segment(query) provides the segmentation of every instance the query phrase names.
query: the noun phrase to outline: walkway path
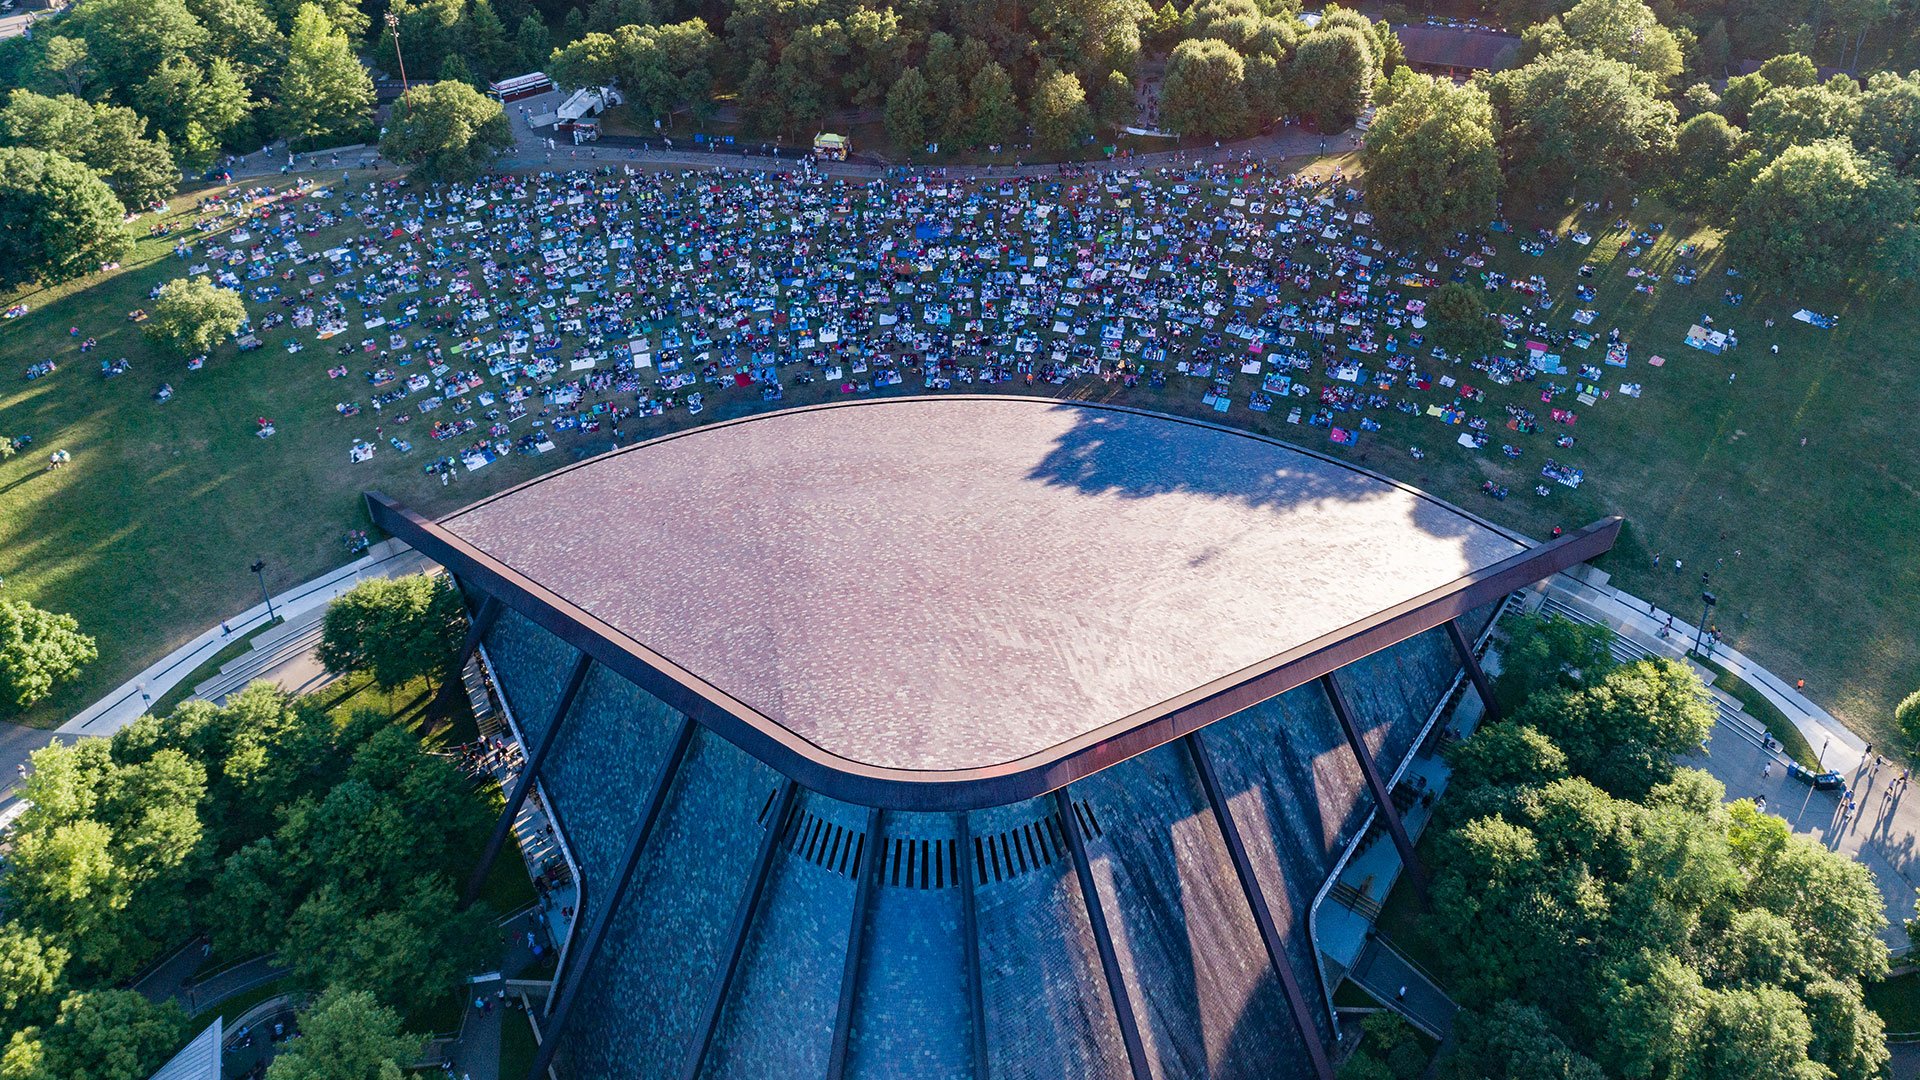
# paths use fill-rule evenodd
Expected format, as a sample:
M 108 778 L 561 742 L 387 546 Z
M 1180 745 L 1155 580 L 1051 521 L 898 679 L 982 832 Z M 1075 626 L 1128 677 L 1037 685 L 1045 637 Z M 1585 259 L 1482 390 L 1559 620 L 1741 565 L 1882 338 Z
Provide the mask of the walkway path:
M 52 733 L 10 725 L 0 731 L 0 808 L 7 804 L 19 776 L 18 768 L 31 753 L 58 737 L 68 741 L 81 736 L 109 736 L 143 714 L 151 701 L 162 696 L 229 644 L 234 635 L 242 635 L 267 622 L 267 606 L 264 602 L 206 630 L 152 664 Z M 377 543 L 364 557 L 273 597 L 274 613 L 292 623 L 312 615 L 361 580 L 417 572 L 433 564 L 399 541 Z
M 1443 1041 L 1451 1034 L 1454 1016 L 1459 1009 L 1444 992 L 1400 954 L 1377 938 L 1370 937 L 1348 977 L 1387 1008 L 1400 1015 L 1416 1027 L 1430 1036 Z
M 1881 936 L 1897 951 L 1911 946 L 1902 922 L 1915 914 L 1916 885 L 1920 885 L 1920 861 L 1916 861 L 1916 838 L 1920 838 L 1920 795 L 1909 799 L 1904 789 L 1886 797 L 1901 768 L 1890 763 L 1874 769 L 1865 741 L 1816 704 L 1740 652 L 1722 645 L 1715 649 L 1711 658 L 1761 693 L 1793 722 L 1829 768 L 1842 773 L 1855 794 L 1856 814 L 1842 819 L 1843 797 L 1831 792 L 1815 792 L 1785 775 L 1786 756 L 1763 748 L 1750 725 L 1732 722 L 1724 714 L 1707 755 L 1694 755 L 1689 762 L 1710 772 L 1726 785 L 1730 797 L 1766 797 L 1769 811 L 1783 817 L 1795 831 L 1860 860 L 1873 873 L 1887 906 L 1889 925 Z M 1680 658 L 1691 643 L 1696 626 L 1675 616 L 1672 634 L 1659 636 L 1668 614 L 1605 584 L 1604 575 L 1588 572 L 1594 580 L 1581 581 L 1563 574 L 1549 583 L 1547 595 L 1578 615 L 1604 622 L 1629 641 L 1654 655 Z

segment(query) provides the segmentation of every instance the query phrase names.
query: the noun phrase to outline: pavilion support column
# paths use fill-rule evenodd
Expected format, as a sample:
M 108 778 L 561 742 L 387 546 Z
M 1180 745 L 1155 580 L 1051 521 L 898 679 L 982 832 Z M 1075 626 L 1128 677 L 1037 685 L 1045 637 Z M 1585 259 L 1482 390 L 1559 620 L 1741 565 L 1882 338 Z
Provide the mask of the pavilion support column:
M 1128 1059 L 1132 1080 L 1153 1080 L 1136 1014 L 1119 965 L 1108 923 L 1092 872 L 1084 841 L 1067 788 L 1062 786 L 1053 793 L 1057 812 L 1067 837 L 1102 968 Z
M 1220 830 L 1240 885 L 1273 968 L 1286 996 L 1293 1021 L 1305 1044 L 1317 1080 L 1333 1080 L 1334 1071 L 1311 1012 L 1287 955 L 1262 888 L 1254 873 L 1241 836 L 1206 749 L 1195 731 L 1184 737 L 1211 811 Z
M 878 880 L 879 852 L 883 843 L 884 812 L 877 807 L 868 811 L 866 826 L 866 844 L 857 870 L 859 877 L 850 923 L 837 1012 L 825 1080 L 840 1080 L 844 1077 L 849 1049 L 850 1031 L 860 983 L 866 934 L 867 917 Z
M 687 1051 L 680 1074 L 683 1080 L 698 1080 L 719 1023 L 765 889 L 779 844 L 787 829 L 798 786 L 788 778 L 782 783 L 746 889 L 737 906 L 722 963 L 714 978 L 705 1012 Z
M 1427 885 L 1426 876 L 1385 780 L 1364 741 L 1345 698 L 1333 674 L 1329 673 L 1319 679 L 1331 706 L 1360 765 L 1367 784 L 1402 862 L 1403 869 L 1423 910 L 1427 905 Z
M 538 775 L 593 664 L 591 657 L 581 652 L 560 697 L 552 718 L 534 747 L 523 747 L 523 766 L 477 865 L 469 879 L 462 900 L 463 908 L 474 901 L 513 828 L 519 812 Z
M 549 999 L 544 1037 L 526 1080 L 542 1080 L 557 1053 L 559 1041 L 588 972 L 609 927 L 613 914 L 622 902 L 651 833 L 661 813 L 696 729 L 693 720 L 683 718 L 673 743 L 659 769 L 635 829 L 630 836 L 612 888 L 604 902 L 595 905 L 592 921 L 570 960 L 571 966 L 558 995 Z M 585 913 L 584 905 L 576 909 L 576 918 Z
M 1448 619 L 1445 625 L 1448 636 L 1483 706 L 1483 717 L 1490 722 L 1497 721 L 1501 716 L 1494 698 L 1491 684 L 1481 667 L 1470 642 L 1456 619 Z
M 962 936 L 964 943 L 964 960 L 970 1017 L 970 1043 L 974 1080 L 989 1080 L 990 1076 L 983 983 L 977 931 L 977 906 L 976 893 L 979 872 L 968 812 L 959 812 L 958 817 L 958 838 L 962 867 L 960 880 L 962 888 Z

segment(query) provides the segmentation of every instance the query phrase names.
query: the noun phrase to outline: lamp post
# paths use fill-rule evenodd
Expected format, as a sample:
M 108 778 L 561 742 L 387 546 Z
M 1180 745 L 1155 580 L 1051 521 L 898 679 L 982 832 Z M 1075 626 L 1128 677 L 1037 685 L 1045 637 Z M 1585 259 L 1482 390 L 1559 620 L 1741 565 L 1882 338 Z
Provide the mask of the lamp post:
M 1702 617 L 1696 628 L 1696 636 L 1694 652 L 1711 659 L 1710 653 L 1702 653 L 1702 646 L 1706 632 L 1706 628 L 1713 608 L 1717 602 L 1716 596 L 1710 591 L 1702 591 L 1703 611 Z M 1703 585 L 1707 575 L 1703 575 Z
M 264 583 L 264 570 L 267 564 L 262 560 L 256 560 L 249 569 L 255 574 L 259 582 L 263 598 L 266 604 L 269 624 L 275 619 L 275 613 L 271 596 Z
M 391 10 L 385 14 L 385 23 L 394 43 L 396 59 L 403 88 L 403 95 L 408 89 L 408 81 L 400 46 L 399 16 Z
M 1824 753 L 1830 743 L 1831 735 L 1823 740 L 1822 747 L 1816 759 L 1818 770 L 1815 774 L 1815 781 L 1824 771 Z M 1803 801 L 1803 806 L 1794 823 L 1796 832 L 1809 804 L 1814 785 L 1810 782 L 1808 794 Z

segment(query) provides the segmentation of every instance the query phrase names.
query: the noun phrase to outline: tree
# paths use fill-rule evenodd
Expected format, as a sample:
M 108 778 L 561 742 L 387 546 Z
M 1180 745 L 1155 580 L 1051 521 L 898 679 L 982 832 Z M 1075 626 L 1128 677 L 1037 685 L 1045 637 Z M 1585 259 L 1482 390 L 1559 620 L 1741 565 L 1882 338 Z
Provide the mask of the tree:
M 1652 8 L 1639 0 L 1581 0 L 1561 18 L 1570 46 L 1626 63 L 1646 74 L 1654 86 L 1663 88 L 1685 69 L 1681 49 L 1672 31 L 1661 25 Z
M 166 197 L 176 187 L 177 173 L 164 138 L 146 138 L 147 121 L 130 108 L 92 103 L 70 95 L 47 97 L 22 89 L 13 91 L 0 113 L 0 132 L 17 145 L 69 156 L 98 173 L 129 210 Z
M 1032 0 L 1032 21 L 1040 32 L 1041 48 L 1047 56 L 1088 76 L 1110 69 L 1131 70 L 1141 50 L 1141 27 L 1154 17 L 1147 0 Z
M 483 76 L 494 77 L 504 74 L 513 66 L 514 46 L 509 42 L 505 25 L 489 0 L 470 0 L 462 29 L 465 51 Z
M 182 0 L 80 0 L 63 21 L 62 31 L 86 42 L 88 59 L 99 71 L 103 82 L 118 94 L 130 93 L 171 57 L 201 55 L 211 36 Z
M 1803 146 L 1835 135 L 1850 136 L 1859 126 L 1861 108 L 1858 91 L 1840 92 L 1826 86 L 1807 87 L 1776 87 L 1760 98 L 1751 108 L 1748 128 L 1754 146 L 1771 159 L 1790 146 Z
M 51 1020 L 54 1005 L 64 984 L 65 969 L 70 957 L 69 952 L 47 936 L 14 922 L 0 924 L 0 1020 L 11 1030 Z
M 1528 615 L 1506 621 L 1507 640 L 1500 652 L 1500 671 L 1495 683 L 1495 694 L 1503 712 L 1512 713 L 1539 691 L 1556 688 L 1572 688 L 1596 682 L 1615 666 L 1611 655 L 1612 631 L 1603 625 L 1576 622 L 1561 616 Z
M 1700 66 L 1703 73 L 1709 76 L 1718 77 L 1725 74 L 1731 58 L 1731 43 L 1725 19 L 1715 19 L 1701 40 L 1700 47 Z
M 1837 139 L 1789 148 L 1761 171 L 1736 208 L 1728 248 L 1738 265 L 1764 282 L 1827 288 L 1908 272 L 1920 255 L 1920 239 L 1915 232 L 1916 195 L 1913 184 L 1898 177 L 1886 164 L 1861 157 L 1850 144 Z
M 1556 54 L 1491 78 L 1486 84 L 1500 124 L 1498 137 L 1508 188 L 1562 197 L 1568 193 L 1594 193 L 1633 177 L 1657 175 L 1671 153 L 1677 112 L 1674 106 L 1650 93 L 1625 63 L 1575 50 Z
M 1058 151 L 1063 150 L 1083 142 L 1093 133 L 1093 120 L 1084 91 L 1076 74 L 1056 70 L 1042 78 L 1036 86 L 1030 99 L 1029 110 L 1036 139 L 1044 147 Z
M 1247 101 L 1245 62 L 1230 46 L 1216 39 L 1186 40 L 1177 46 L 1169 57 L 1161 89 L 1162 123 L 1183 136 L 1206 139 L 1242 134 L 1249 126 L 1250 114 Z
M 1460 283 L 1449 282 L 1437 291 L 1427 310 L 1427 316 L 1433 327 L 1435 343 L 1453 355 L 1475 357 L 1492 350 L 1500 341 L 1498 326 L 1490 321 L 1486 307 L 1474 290 Z
M 1463 1010 L 1455 1020 L 1453 1049 L 1444 1062 L 1442 1075 L 1450 1080 L 1605 1080 L 1605 1074 L 1596 1063 L 1571 1049 L 1540 1010 L 1511 1001 L 1499 1001 L 1482 1010 Z
M 86 39 L 55 34 L 44 42 L 39 60 L 39 66 L 42 77 L 53 91 L 77 95 L 99 75 L 91 60 Z
M 1853 137 L 1857 148 L 1863 153 L 1883 153 L 1893 168 L 1905 175 L 1912 175 L 1920 158 L 1920 70 L 1903 77 L 1890 72 L 1876 73 L 1870 80 L 1866 91 L 1859 99 L 1860 117 Z
M 1483 725 L 1468 740 L 1450 746 L 1445 756 L 1453 772 L 1449 783 L 1459 785 L 1464 790 L 1485 786 L 1505 787 L 1541 785 L 1569 775 L 1566 755 L 1536 728 L 1508 721 Z
M 366 579 L 333 601 L 324 616 L 322 638 L 315 655 L 330 672 L 367 671 L 380 686 L 391 689 L 417 678 L 445 676 L 457 662 L 465 627 L 460 596 L 447 577 L 416 574 L 395 578 Z
M 57 684 L 76 678 L 81 668 L 99 656 L 94 638 L 79 632 L 77 621 L 70 615 L 49 613 L 21 600 L 0 600 L 0 705 L 22 710 L 49 695 Z M 0 156 L 0 171 L 4 171 L 6 158 Z
M 156 1006 L 132 990 L 97 990 L 70 994 L 60 1005 L 57 1021 L 45 1028 L 31 1027 L 15 1032 L 0 1059 L 0 1080 L 147 1080 L 185 1040 L 187 1024 L 184 1010 L 175 1001 Z
M 514 139 L 501 103 L 478 92 L 468 83 L 447 81 L 410 88 L 395 104 L 380 151 L 391 159 L 415 165 L 423 176 L 436 179 L 464 179 L 476 175 L 495 155 L 511 147 Z
M 1893 716 L 1896 726 L 1911 740 L 1920 741 L 1920 689 L 1906 696 L 1896 707 Z
M 231 290 L 214 286 L 205 276 L 191 279 L 176 279 L 165 284 L 154 304 L 146 335 L 183 356 L 205 355 L 236 333 L 247 321 L 245 306 L 238 294 Z
M 133 247 L 133 238 L 124 221 L 124 210 L 114 193 L 93 171 L 61 155 L 23 148 L 0 148 L 0 233 L 8 238 L 8 258 L 0 259 L 0 288 L 38 281 L 52 284 L 80 277 L 124 256 Z
M 1420 75 L 1394 79 L 1395 99 L 1380 108 L 1369 131 L 1365 151 L 1366 197 L 1378 226 L 1396 240 L 1436 240 L 1483 225 L 1495 216 L 1500 179 L 1498 151 L 1494 143 L 1492 106 L 1482 89 Z
M 590 33 L 562 47 L 556 48 L 546 62 L 546 71 L 562 89 L 604 86 L 613 84 L 620 62 L 619 48 L 614 38 L 606 33 Z
M 348 34 L 338 29 L 319 4 L 305 3 L 297 10 L 289 36 L 288 55 L 278 94 L 278 130 L 301 147 L 318 147 L 323 139 L 350 135 L 366 130 L 375 96 L 371 78 L 354 54 Z
M 990 63 L 978 71 L 969 84 L 972 138 L 975 145 L 996 145 L 1011 141 L 1021 128 L 1023 119 L 1016 101 L 1012 81 L 1006 70 L 996 63 Z
M 630 105 L 640 116 L 670 118 L 674 108 L 684 100 L 703 104 L 711 91 L 713 77 L 711 67 L 719 43 L 700 20 L 694 19 L 682 23 L 662 26 L 623 26 L 614 33 L 614 76 L 628 96 Z
M 1115 70 L 1108 73 L 1104 82 L 1098 88 L 1097 99 L 1094 108 L 1096 122 L 1102 127 L 1117 130 L 1132 123 L 1137 115 L 1132 82 L 1121 71 Z
M 403 1066 L 411 1066 L 425 1045 L 421 1037 L 402 1032 L 399 1014 L 379 1003 L 371 994 L 331 987 L 299 1015 L 300 1039 L 278 1054 L 267 1072 L 268 1080 L 400 1080 Z
M 173 57 L 135 91 L 145 114 L 155 122 L 172 142 L 182 149 L 182 160 L 200 166 L 212 161 L 226 136 L 240 127 L 254 107 L 244 80 L 227 57 L 213 59 L 205 71 L 187 57 Z
M 1291 65 L 1292 99 L 1294 110 L 1313 119 L 1319 131 L 1330 133 L 1347 130 L 1368 103 L 1377 71 L 1373 39 L 1365 32 L 1349 26 L 1316 29 L 1301 40 Z
M 1676 139 L 1673 197 L 1680 205 L 1696 209 L 1719 205 L 1716 199 L 1741 148 L 1742 134 L 1720 114 L 1708 112 L 1693 117 L 1680 126 Z
M 1395 1014 L 1382 1010 L 1370 1014 L 1362 1019 L 1360 1045 L 1341 1067 L 1338 1073 L 1339 1080 L 1409 1080 L 1423 1075 L 1428 1063 L 1428 1055 L 1421 1046 L 1418 1037 L 1407 1022 Z
M 1809 1057 L 1828 1066 L 1838 1080 L 1874 1080 L 1885 1075 L 1889 1056 L 1885 1040 L 1885 1025 L 1881 1017 L 1866 1006 L 1859 983 L 1832 979 L 1819 979 L 1809 983 L 1801 993 L 1812 1030 Z
M 514 45 L 517 52 L 518 66 L 528 70 L 536 69 L 547 63 L 553 48 L 551 35 L 545 23 L 537 14 L 529 13 L 521 18 L 515 30 Z
M 1672 774 L 1672 758 L 1701 746 L 1712 732 L 1716 711 L 1703 685 L 1690 669 L 1673 660 L 1644 660 L 1617 668 L 1584 688 L 1535 693 L 1514 715 L 1514 722 L 1535 726 L 1564 751 L 1572 770 L 1618 796 L 1639 797 Z
M 392 905 L 364 909 L 330 883 L 321 886 L 296 909 L 286 928 L 280 955 L 298 977 L 320 985 L 340 986 L 367 992 L 381 1002 L 397 1006 L 418 1000 L 420 987 L 453 986 L 469 974 L 498 959 L 495 913 L 482 904 L 460 911 L 454 891 L 442 876 L 417 881 Z
M 935 121 L 929 87 L 918 68 L 907 68 L 888 93 L 884 114 L 888 134 L 898 148 L 907 153 L 917 152 L 928 143 Z
M 1815 86 L 1819 81 L 1818 69 L 1812 60 L 1803 54 L 1793 52 L 1774 56 L 1765 61 L 1757 72 L 1758 77 L 1772 87 L 1802 88 Z

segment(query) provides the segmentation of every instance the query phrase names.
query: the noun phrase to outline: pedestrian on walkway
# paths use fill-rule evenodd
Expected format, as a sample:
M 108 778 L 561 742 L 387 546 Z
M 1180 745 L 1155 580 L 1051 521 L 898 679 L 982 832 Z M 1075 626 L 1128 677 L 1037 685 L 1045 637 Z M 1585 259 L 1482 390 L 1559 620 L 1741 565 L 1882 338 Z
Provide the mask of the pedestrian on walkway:
M 1770 779 L 1771 773 L 1771 766 L 1772 762 L 1770 760 L 1763 764 L 1763 779 Z
M 1399 987 L 1397 995 L 1397 999 L 1400 1003 L 1405 1001 L 1408 993 L 1408 987 L 1404 984 Z

